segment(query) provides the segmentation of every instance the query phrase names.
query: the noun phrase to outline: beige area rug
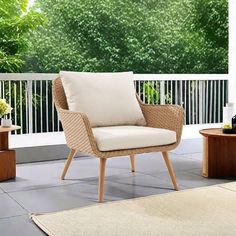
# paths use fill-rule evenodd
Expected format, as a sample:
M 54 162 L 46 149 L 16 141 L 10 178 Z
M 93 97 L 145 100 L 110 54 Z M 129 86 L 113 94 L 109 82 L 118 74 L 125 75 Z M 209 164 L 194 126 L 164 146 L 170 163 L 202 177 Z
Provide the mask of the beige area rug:
M 33 221 L 44 231 L 51 236 L 170 236 L 182 236 L 186 235 L 191 236 L 195 235 L 204 236 L 236 236 L 236 182 L 232 183 L 212 186 L 153 196 L 120 201 L 100 204 L 76 209 L 46 214 L 36 215 L 32 215 Z

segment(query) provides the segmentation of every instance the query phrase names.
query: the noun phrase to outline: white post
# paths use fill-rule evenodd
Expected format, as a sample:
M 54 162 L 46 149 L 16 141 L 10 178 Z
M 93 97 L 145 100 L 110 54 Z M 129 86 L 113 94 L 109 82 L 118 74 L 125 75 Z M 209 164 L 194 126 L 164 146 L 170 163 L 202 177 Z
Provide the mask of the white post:
M 229 7 L 228 5 L 229 13 L 229 102 L 236 103 L 236 25 L 235 27 L 236 19 L 236 1 L 234 0 L 230 0 L 228 1 Z
M 32 87 L 32 80 L 28 80 L 27 83 L 27 87 L 28 99 L 28 103 L 27 101 L 28 105 L 28 131 L 29 133 L 33 133 L 33 102 Z M 42 117 L 41 118 L 42 120 Z
M 165 104 L 165 82 L 163 79 L 160 83 L 160 104 L 163 105 Z

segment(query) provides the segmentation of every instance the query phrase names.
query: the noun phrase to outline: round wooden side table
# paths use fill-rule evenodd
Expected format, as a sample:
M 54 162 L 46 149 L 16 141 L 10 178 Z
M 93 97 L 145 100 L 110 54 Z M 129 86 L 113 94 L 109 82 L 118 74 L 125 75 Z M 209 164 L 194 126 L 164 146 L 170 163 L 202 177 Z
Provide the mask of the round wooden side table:
M 236 134 L 226 134 L 222 133 L 222 129 L 218 128 L 213 128 L 207 129 L 200 130 L 200 134 L 202 134 L 204 138 L 203 143 L 203 166 L 202 173 L 204 177 L 236 177 Z
M 10 132 L 22 128 L 19 126 L 12 125 L 12 126 L 8 128 L 2 128 L 4 127 L 0 126 L 0 181 L 2 181 L 10 179 L 15 178 L 16 174 L 16 157 L 15 150 L 10 150 L 8 141 L 9 133 Z

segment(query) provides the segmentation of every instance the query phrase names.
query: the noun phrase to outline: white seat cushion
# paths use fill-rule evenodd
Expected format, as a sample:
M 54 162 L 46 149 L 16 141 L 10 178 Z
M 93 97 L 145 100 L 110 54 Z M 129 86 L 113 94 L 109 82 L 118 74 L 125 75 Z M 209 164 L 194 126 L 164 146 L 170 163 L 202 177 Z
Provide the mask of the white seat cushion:
M 114 126 L 110 127 L 103 127 L 93 128 L 93 133 L 99 150 L 102 151 L 121 150 L 126 149 L 141 148 L 145 147 L 158 146 L 171 144 L 176 142 L 176 132 L 170 130 L 164 129 L 155 128 L 140 126 Z
M 61 71 L 60 74 L 67 99 L 69 110 L 81 112 L 87 115 L 92 127 L 123 125 L 145 125 L 146 122 L 136 97 L 133 80 L 133 72 L 109 73 L 97 73 L 75 72 L 71 72 Z

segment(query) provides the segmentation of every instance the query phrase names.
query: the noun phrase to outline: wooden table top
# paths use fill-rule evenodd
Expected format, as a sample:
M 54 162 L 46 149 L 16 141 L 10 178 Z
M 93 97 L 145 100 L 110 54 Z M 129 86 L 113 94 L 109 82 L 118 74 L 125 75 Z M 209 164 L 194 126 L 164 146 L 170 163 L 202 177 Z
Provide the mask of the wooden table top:
M 16 125 L 12 125 L 12 126 L 7 128 L 0 126 L 0 132 L 8 132 L 16 130 L 21 129 L 21 127 Z
M 222 128 L 210 128 L 208 129 L 203 129 L 199 131 L 200 133 L 201 134 L 206 137 L 212 136 L 213 137 L 219 137 L 232 138 L 236 138 L 236 134 L 224 134 L 222 130 Z

